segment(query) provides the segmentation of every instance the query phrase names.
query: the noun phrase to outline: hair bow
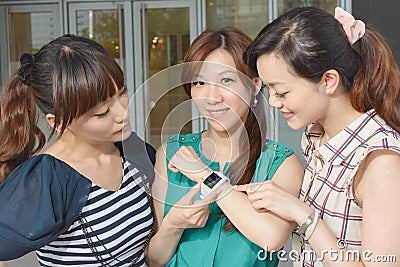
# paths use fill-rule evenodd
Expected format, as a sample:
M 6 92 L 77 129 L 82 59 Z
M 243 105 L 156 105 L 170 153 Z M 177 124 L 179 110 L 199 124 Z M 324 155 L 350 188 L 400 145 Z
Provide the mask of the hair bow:
M 351 45 L 352 45 L 358 40 L 365 35 L 365 24 L 363 21 L 359 20 L 355 20 L 355 19 L 351 14 L 339 7 L 335 7 L 335 17 L 341 24 L 344 30 Z

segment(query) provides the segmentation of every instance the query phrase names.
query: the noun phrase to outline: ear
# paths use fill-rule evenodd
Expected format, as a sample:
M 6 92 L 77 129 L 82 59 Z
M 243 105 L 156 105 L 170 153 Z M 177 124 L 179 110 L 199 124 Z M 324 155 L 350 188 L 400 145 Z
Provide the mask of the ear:
M 253 96 L 257 96 L 259 93 L 261 89 L 262 85 L 262 81 L 258 76 L 257 78 L 253 78 L 253 81 L 255 85 L 256 89 L 253 94 Z
M 60 126 L 55 126 L 55 116 L 52 114 L 46 114 L 45 119 L 46 117 L 46 120 L 50 126 L 51 128 L 55 128 L 56 132 L 60 132 Z
M 323 74 L 321 81 L 321 87 L 320 89 L 322 94 L 325 94 L 329 96 L 333 95 L 337 90 L 340 85 L 340 77 L 339 73 L 335 70 L 334 69 L 330 69 Z

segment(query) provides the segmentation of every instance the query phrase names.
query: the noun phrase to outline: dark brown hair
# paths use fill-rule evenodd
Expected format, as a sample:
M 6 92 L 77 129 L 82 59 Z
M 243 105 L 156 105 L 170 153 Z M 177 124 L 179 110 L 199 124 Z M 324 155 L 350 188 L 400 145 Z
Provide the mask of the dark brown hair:
M 18 165 L 42 149 L 46 139 L 37 125 L 38 117 L 37 106 L 43 114 L 53 114 L 55 118 L 55 125 L 59 127 L 59 134 L 62 135 L 67 126 L 75 119 L 84 114 L 92 108 L 116 94 L 116 88 L 124 87 L 124 77 L 120 67 L 101 45 L 89 39 L 72 35 L 64 35 L 43 46 L 36 54 L 30 55 L 31 60 L 26 63 L 27 53 L 21 57 L 21 67 L 12 77 L 5 90 L 0 103 L 0 136 L 2 143 L 0 150 L 0 182 L 5 180 L 9 173 Z M 50 136 L 55 133 L 55 126 Z
M 231 164 L 227 172 L 231 180 L 237 181 L 237 184 L 246 184 L 251 182 L 256 168 L 256 163 L 261 153 L 264 149 L 266 140 L 266 121 L 264 107 L 264 101 L 258 101 L 257 107 L 249 107 L 249 112 L 244 125 L 245 130 L 241 134 L 239 148 L 239 155 Z M 224 49 L 232 56 L 236 69 L 248 77 L 253 78 L 258 76 L 251 76 L 247 67 L 243 59 L 243 54 L 252 41 L 250 37 L 238 29 L 233 27 L 226 27 L 218 30 L 206 30 L 195 39 L 191 45 L 185 57 L 184 62 L 204 61 L 208 55 L 217 49 Z M 227 231 L 235 228 L 228 219 L 224 227 Z M 191 83 L 185 83 L 184 86 L 186 92 L 191 96 Z M 249 89 L 253 92 L 256 89 L 253 83 L 245 83 L 249 85 Z M 262 98 L 262 93 L 259 93 L 258 97 Z
M 367 25 L 365 35 L 352 46 L 349 42 L 341 24 L 328 12 L 312 7 L 303 7 L 294 9 L 282 15 L 262 29 L 254 41 L 249 47 L 245 54 L 245 58 L 253 75 L 257 73 L 257 60 L 262 54 L 274 53 L 283 59 L 298 76 L 313 82 L 319 82 L 326 71 L 334 68 L 339 74 L 346 90 L 349 94 L 353 108 L 360 112 L 365 112 L 371 109 L 375 109 L 378 115 L 384 119 L 387 124 L 400 133 L 400 81 L 399 68 L 395 61 L 392 51 L 382 36 L 377 32 Z

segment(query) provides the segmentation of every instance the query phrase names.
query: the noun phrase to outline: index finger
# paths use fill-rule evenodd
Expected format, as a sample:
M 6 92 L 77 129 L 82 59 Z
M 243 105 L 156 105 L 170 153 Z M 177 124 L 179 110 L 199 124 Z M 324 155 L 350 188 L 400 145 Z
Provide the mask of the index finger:
M 255 182 L 257 183 L 252 183 L 241 185 L 237 185 L 234 189 L 235 191 L 239 191 L 244 192 L 251 193 L 259 190 L 264 182 Z
M 235 191 L 246 192 L 248 187 L 249 187 L 249 184 L 245 184 L 241 185 L 236 185 L 234 188 Z

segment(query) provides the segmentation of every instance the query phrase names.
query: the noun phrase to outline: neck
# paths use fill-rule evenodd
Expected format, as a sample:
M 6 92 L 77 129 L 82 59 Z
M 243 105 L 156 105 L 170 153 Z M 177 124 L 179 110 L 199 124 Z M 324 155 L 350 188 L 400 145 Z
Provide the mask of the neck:
M 235 158 L 236 158 L 239 152 L 238 147 L 239 149 L 239 145 L 240 132 L 236 132 L 232 134 L 228 134 L 227 132 L 217 132 L 210 129 L 203 133 L 202 138 L 202 150 L 205 156 L 210 159 L 213 159 L 213 161 L 224 162 L 231 162 Z
M 329 107 L 325 117 L 317 121 L 322 127 L 324 131 L 323 137 L 324 143 L 328 141 L 344 129 L 362 115 L 363 113 L 357 111 L 353 108 L 347 95 L 343 95 L 342 97 L 338 97 L 338 99 L 334 100 Z
M 90 143 L 68 132 L 66 132 L 51 145 L 45 152 L 54 156 L 58 158 L 63 159 L 67 161 L 82 161 L 94 159 L 98 159 L 103 156 L 112 155 L 118 155 L 119 151 L 115 144 L 111 142 L 105 143 Z

